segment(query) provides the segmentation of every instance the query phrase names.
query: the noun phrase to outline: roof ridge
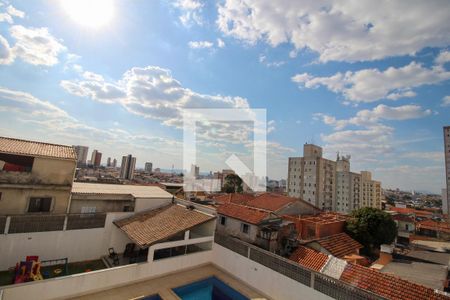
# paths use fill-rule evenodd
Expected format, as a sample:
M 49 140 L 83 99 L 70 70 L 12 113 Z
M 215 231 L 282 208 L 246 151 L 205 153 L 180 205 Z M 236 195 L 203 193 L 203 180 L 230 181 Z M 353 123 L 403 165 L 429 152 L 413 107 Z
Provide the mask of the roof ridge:
M 1 136 L 0 135 L 0 139 L 7 139 L 11 140 L 24 142 L 31 143 L 35 143 L 47 145 L 64 147 L 68 147 L 73 149 L 73 146 L 70 145 L 60 144 L 45 142 L 33 140 L 29 140 L 16 138 Z

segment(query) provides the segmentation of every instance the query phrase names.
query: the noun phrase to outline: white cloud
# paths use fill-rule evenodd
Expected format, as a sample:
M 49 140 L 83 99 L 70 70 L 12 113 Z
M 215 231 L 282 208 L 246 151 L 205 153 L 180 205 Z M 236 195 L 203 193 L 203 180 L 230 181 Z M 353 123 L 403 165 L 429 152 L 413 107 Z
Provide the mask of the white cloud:
M 0 35 L 0 64 L 7 64 L 11 63 L 14 59 L 14 57 L 11 49 L 8 42 L 4 37 Z
M 72 94 L 83 97 L 88 97 L 94 100 L 106 103 L 118 103 L 122 105 L 131 113 L 152 119 L 162 120 L 164 124 L 172 126 L 181 126 L 183 108 L 249 108 L 247 100 L 243 98 L 218 95 L 210 95 L 198 93 L 182 86 L 180 82 L 173 78 L 170 71 L 156 66 L 149 66 L 143 68 L 135 67 L 127 71 L 120 80 L 109 82 L 105 81 L 99 74 L 90 73 L 82 79 L 61 81 L 61 86 L 67 91 Z M 87 77 L 92 78 L 91 80 L 85 78 Z
M 424 110 L 420 105 L 406 105 L 394 107 L 383 105 L 379 105 L 371 110 L 362 110 L 357 113 L 356 116 L 348 119 L 337 120 L 335 117 L 320 113 L 313 115 L 317 118 L 321 118 L 325 124 L 333 126 L 336 130 L 340 130 L 349 125 L 362 126 L 369 126 L 380 125 L 379 120 L 398 120 L 396 121 L 422 118 L 431 115 L 432 111 L 428 109 Z
M 188 44 L 191 49 L 199 49 L 212 48 L 214 44 L 212 42 L 208 41 L 190 41 Z
M 7 13 L 12 16 L 20 18 L 24 18 L 25 14 L 24 12 L 17 9 L 11 5 L 9 5 L 6 9 Z
M 222 39 L 218 38 L 217 41 L 217 45 L 219 48 L 223 48 L 225 47 L 225 43 Z
M 450 95 L 446 96 L 442 99 L 442 103 L 441 106 L 445 107 L 450 106 Z
M 179 10 L 180 10 L 181 14 L 179 17 L 180 22 L 187 27 L 191 26 L 192 24 L 203 25 L 203 20 L 201 15 L 204 4 L 202 2 L 195 0 L 178 0 L 173 3 L 173 6 Z
M 435 66 L 427 68 L 416 62 L 412 62 L 409 64 L 400 68 L 390 67 L 381 72 L 379 69 L 363 69 L 355 72 L 349 71 L 345 73 L 340 73 L 327 77 L 315 77 L 307 73 L 298 74 L 292 77 L 292 81 L 306 88 L 315 88 L 323 86 L 335 93 L 341 93 L 346 100 L 357 102 L 373 102 L 382 99 L 396 100 L 405 97 L 414 97 L 415 93 L 411 89 L 419 86 L 426 85 L 436 84 L 450 79 L 450 72 L 439 66 Z
M 10 60 L 14 60 L 16 58 L 20 58 L 26 62 L 35 65 L 40 65 L 51 66 L 58 63 L 58 55 L 66 49 L 57 39 L 50 34 L 47 28 L 27 28 L 20 25 L 15 25 L 10 28 L 10 35 L 16 40 L 15 44 L 11 48 L 11 56 Z
M 448 62 L 450 62 L 450 51 L 446 51 L 448 50 L 444 51 L 441 51 L 437 57 L 436 56 L 435 62 L 438 64 L 442 65 Z
M 0 5 L 2 12 L 0 12 L 0 22 L 6 22 L 10 24 L 13 24 L 14 22 L 14 17 L 20 18 L 24 18 L 25 14 L 25 13 L 17 9 L 11 5 L 10 5 L 6 7 L 4 5 Z
M 275 120 L 269 120 L 267 123 L 267 133 L 271 133 L 271 132 L 275 131 L 276 127 L 275 126 L 276 123 Z
M 295 1 L 247 0 L 227 0 L 218 6 L 218 17 L 217 24 L 220 30 L 225 34 L 252 44 L 263 41 L 274 47 L 284 43 L 291 43 L 295 49 L 292 54 L 304 48 L 308 48 L 318 53 L 320 61 L 358 61 L 382 59 L 389 56 L 404 55 L 411 55 L 426 47 L 444 47 L 450 44 L 450 22 L 450 10 L 447 2 L 439 0 L 421 1 L 410 1 L 406 0 L 394 1 L 383 0 L 379 1 L 362 0 L 312 1 L 305 0 Z M 434 16 L 429 18 L 423 16 Z
M 279 67 L 287 63 L 285 62 L 287 61 L 268 61 L 266 56 L 262 54 L 259 57 L 259 62 L 263 64 L 268 67 Z

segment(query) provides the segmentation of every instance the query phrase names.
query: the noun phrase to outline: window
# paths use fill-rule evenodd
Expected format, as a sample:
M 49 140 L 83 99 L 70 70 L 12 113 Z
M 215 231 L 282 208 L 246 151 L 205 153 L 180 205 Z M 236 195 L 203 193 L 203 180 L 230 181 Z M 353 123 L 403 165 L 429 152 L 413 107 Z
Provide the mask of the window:
M 134 208 L 133 207 L 129 205 L 125 205 L 123 208 L 123 212 L 133 212 L 134 210 Z
M 220 224 L 224 226 L 226 225 L 226 217 L 222 216 L 220 216 Z
M 249 225 L 247 224 L 242 223 L 241 230 L 243 233 L 248 234 L 249 232 Z
M 82 214 L 89 213 L 95 213 L 96 211 L 96 207 L 81 207 L 81 212 Z
M 47 198 L 30 198 L 28 209 L 28 212 L 49 212 L 51 207 L 52 200 L 53 199 L 49 197 Z

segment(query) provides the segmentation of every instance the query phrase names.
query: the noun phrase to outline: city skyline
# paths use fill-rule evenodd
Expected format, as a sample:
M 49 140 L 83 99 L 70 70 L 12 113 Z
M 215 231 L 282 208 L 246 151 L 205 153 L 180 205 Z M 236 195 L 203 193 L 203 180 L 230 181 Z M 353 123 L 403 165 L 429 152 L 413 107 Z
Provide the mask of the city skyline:
M 178 122 L 182 108 L 266 108 L 268 124 L 268 177 L 276 179 L 287 178 L 288 157 L 300 156 L 303 143 L 312 142 L 324 147 L 324 158 L 335 159 L 337 151 L 352 155 L 352 170 L 370 170 L 385 188 L 439 192 L 445 185 L 442 127 L 448 125 L 450 111 L 449 60 L 450 12 L 442 2 L 412 3 L 399 1 L 396 5 L 387 3 L 382 15 L 367 1 L 358 6 L 349 3 L 320 4 L 232 1 L 217 3 L 190 0 L 170 2 L 132 3 L 116 0 L 107 2 L 114 6 L 108 24 L 86 24 L 61 5 L 43 1 L 1 1 L 0 14 L 0 124 L 2 135 L 72 145 L 85 145 L 102 152 L 103 156 L 119 158 L 130 152 L 138 158 L 137 167 L 143 167 L 148 160 L 165 169 L 182 167 L 182 131 Z M 245 146 L 227 145 L 215 135 L 201 145 L 199 166 L 204 170 L 219 170 L 227 167 L 216 162 L 231 152 L 244 157 L 249 154 Z M 419 26 L 416 21 L 420 16 L 433 14 L 434 18 Z M 401 17 L 407 9 L 414 18 Z M 301 21 L 296 14 L 306 16 Z

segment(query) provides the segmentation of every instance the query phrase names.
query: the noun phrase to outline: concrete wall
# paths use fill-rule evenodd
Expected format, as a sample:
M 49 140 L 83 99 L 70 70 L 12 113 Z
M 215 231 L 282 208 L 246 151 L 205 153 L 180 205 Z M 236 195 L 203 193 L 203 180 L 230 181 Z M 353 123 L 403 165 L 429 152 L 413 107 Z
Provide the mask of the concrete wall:
M 31 299 L 37 300 L 44 299 L 62 299 L 99 291 L 116 287 L 127 284 L 152 278 L 156 276 L 161 276 L 173 272 L 178 272 L 182 270 L 202 265 L 213 261 L 213 251 L 205 251 L 203 252 L 169 258 L 156 261 L 129 265 L 86 273 L 78 274 L 61 278 L 50 279 L 39 282 L 33 282 L 17 285 L 9 286 L 3 290 L 3 298 L 0 300 Z
M 0 185 L 0 193 L 2 193 L 2 197 L 0 201 L 0 215 L 17 214 L 23 214 L 27 212 L 29 201 L 31 197 L 48 197 L 52 198 L 52 202 L 51 213 L 66 213 L 70 194 L 70 187 L 54 189 L 43 186 L 36 186 L 32 189 L 31 186 L 13 186 L 5 187 L 4 185 Z
M 32 175 L 39 184 L 67 185 L 71 187 L 76 166 L 76 161 L 54 159 L 42 158 L 37 157 L 34 160 L 32 171 Z
M 255 225 L 250 224 L 230 217 L 225 216 L 226 218 L 226 222 L 225 226 L 220 224 L 220 214 L 217 220 L 217 229 L 219 232 L 226 233 L 229 235 L 236 237 L 247 242 L 252 243 L 256 241 L 256 239 L 258 231 L 258 227 Z M 242 233 L 241 228 L 242 224 L 248 224 L 249 226 L 249 230 L 248 234 Z
M 262 265 L 244 257 L 215 243 L 214 242 L 213 253 L 213 262 L 218 266 L 263 293 L 269 296 L 273 299 L 280 300 L 303 299 L 333 299 L 325 295 L 300 283 L 270 269 Z
M 170 204 L 172 200 L 171 198 L 136 198 L 135 203 L 135 212 L 137 212 L 151 209 L 155 209 L 155 208 L 164 206 Z
M 97 259 L 104 255 L 108 255 L 108 247 L 114 247 L 116 252 L 121 253 L 124 251 L 126 243 L 131 242 L 126 235 L 112 223 L 113 220 L 128 216 L 132 213 L 109 213 L 106 219 L 105 228 L 44 232 L 9 234 L 0 234 L 0 270 L 5 270 L 13 266 L 20 260 L 24 260 L 27 255 L 38 255 L 41 260 L 47 260 L 68 257 L 69 262 Z

